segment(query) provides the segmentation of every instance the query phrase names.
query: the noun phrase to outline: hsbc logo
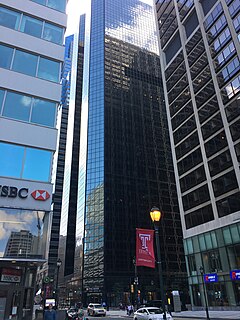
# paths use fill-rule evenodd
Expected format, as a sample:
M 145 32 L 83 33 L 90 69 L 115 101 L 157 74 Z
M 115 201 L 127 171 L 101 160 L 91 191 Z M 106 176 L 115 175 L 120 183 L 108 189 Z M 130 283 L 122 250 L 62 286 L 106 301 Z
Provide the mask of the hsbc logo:
M 50 198 L 50 194 L 47 191 L 43 190 L 36 190 L 32 192 L 31 195 L 35 200 L 41 201 L 45 201 Z
M 0 197 L 16 199 L 17 198 L 24 199 L 28 198 L 29 190 L 28 188 L 18 188 L 14 186 L 12 186 L 0 185 Z M 50 194 L 45 190 L 36 190 L 31 193 L 31 195 L 34 200 L 41 201 L 45 201 L 49 199 L 50 198 Z

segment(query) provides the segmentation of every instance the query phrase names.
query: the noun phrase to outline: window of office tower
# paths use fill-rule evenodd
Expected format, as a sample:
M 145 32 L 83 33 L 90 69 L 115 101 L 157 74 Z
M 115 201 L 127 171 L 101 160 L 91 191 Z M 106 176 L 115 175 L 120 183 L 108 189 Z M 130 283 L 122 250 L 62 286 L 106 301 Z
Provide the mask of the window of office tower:
M 218 0 L 211 0 L 205 1 L 207 0 L 202 0 L 200 1 L 203 9 L 204 14 L 206 15 L 211 9 L 215 4 L 217 1 Z
M 35 148 L 27 147 L 20 145 L 5 143 L 0 141 L 0 155 L 1 153 L 0 162 L 0 176 L 34 180 L 36 181 L 49 182 L 50 180 L 50 173 L 52 156 L 52 152 L 45 150 Z
M 43 242 L 43 237 L 46 236 L 46 226 L 48 222 L 48 214 L 42 211 L 36 211 L 31 210 L 0 208 L 0 223 L 1 227 L 0 250 L 0 257 L 11 258 L 28 258 L 32 257 L 37 258 L 43 258 L 43 252 L 44 254 L 43 246 L 47 245 Z M 42 227 L 45 223 L 45 228 Z
M 65 12 L 66 6 L 66 0 L 32 0 L 32 1 L 37 3 L 40 4 L 44 5 L 56 10 L 63 12 Z

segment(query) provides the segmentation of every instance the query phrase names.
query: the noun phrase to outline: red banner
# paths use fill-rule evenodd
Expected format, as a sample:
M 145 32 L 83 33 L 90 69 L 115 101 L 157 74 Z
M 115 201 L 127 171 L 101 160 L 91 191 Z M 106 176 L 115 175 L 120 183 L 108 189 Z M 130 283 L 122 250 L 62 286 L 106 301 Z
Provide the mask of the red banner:
M 155 258 L 153 246 L 154 236 L 154 232 L 153 230 L 143 229 L 136 229 L 136 266 L 144 266 L 152 268 L 155 268 Z

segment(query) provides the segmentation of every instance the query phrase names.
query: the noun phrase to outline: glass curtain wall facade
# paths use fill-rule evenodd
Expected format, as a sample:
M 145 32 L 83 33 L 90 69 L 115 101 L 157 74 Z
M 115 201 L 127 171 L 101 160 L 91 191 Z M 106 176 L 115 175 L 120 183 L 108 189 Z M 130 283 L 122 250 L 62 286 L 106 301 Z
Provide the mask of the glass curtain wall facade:
M 182 235 L 171 153 L 166 113 L 164 102 L 155 26 L 153 8 L 142 1 L 135 0 L 127 1 L 94 0 L 90 2 L 86 18 L 84 57 L 82 112 L 77 220 L 76 235 L 76 251 L 83 244 L 83 284 L 82 289 L 84 303 L 105 301 L 109 306 L 132 302 L 130 290 L 134 277 L 135 236 L 136 228 L 152 228 L 149 213 L 152 206 L 158 205 L 164 213 L 160 236 L 165 284 L 165 290 L 175 289 L 184 291 L 185 285 L 185 264 L 183 252 Z M 139 302 L 157 297 L 159 288 L 157 270 L 138 267 L 139 286 Z
M 79 33 L 66 37 L 65 42 L 65 52 L 64 65 L 62 73 L 62 109 L 60 122 L 61 122 L 58 150 L 58 158 L 55 185 L 54 203 L 53 212 L 54 225 L 52 231 L 49 254 L 52 260 L 49 259 L 49 265 L 54 265 L 59 257 L 62 262 L 59 275 L 59 279 L 60 289 L 59 287 L 60 304 L 69 302 L 69 294 L 72 283 L 78 281 L 71 291 L 79 290 L 81 286 L 79 278 L 81 273 L 81 264 L 77 258 L 75 259 L 76 210 L 78 183 L 79 157 L 79 146 L 80 134 L 81 112 L 82 86 L 84 44 L 85 14 L 80 17 L 80 29 Z M 75 268 L 76 261 L 78 262 Z
M 240 307 L 239 296 L 240 285 L 239 281 L 232 281 L 230 277 L 230 270 L 238 270 L 240 261 L 239 248 L 240 240 L 239 236 L 240 202 L 239 198 L 240 174 L 239 170 L 240 138 L 239 132 L 240 106 L 240 65 L 239 61 L 240 49 L 239 23 L 240 11 L 239 1 L 223 0 L 200 1 L 186 0 L 177 0 L 167 1 L 157 0 L 156 5 L 156 18 L 159 31 L 159 38 L 160 56 L 164 89 L 175 171 L 185 246 L 192 305 L 196 307 L 204 304 L 202 280 L 200 276 L 199 267 L 203 265 L 205 273 L 218 273 L 218 282 L 214 284 L 207 284 L 208 298 L 210 307 Z

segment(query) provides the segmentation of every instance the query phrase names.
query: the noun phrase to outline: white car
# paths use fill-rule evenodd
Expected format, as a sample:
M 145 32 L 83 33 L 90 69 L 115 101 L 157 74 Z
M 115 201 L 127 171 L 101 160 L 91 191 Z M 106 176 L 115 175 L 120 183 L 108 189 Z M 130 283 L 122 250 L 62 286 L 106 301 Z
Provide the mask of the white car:
M 134 320 L 158 320 L 163 319 L 163 310 L 155 307 L 144 307 L 139 309 L 134 313 Z M 166 319 L 169 320 L 173 320 L 172 316 L 167 312 L 166 313 Z
M 106 311 L 102 305 L 101 304 L 97 304 L 91 303 L 88 305 L 87 312 L 88 316 L 106 316 Z

